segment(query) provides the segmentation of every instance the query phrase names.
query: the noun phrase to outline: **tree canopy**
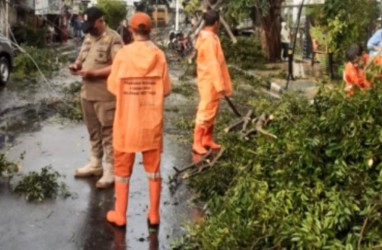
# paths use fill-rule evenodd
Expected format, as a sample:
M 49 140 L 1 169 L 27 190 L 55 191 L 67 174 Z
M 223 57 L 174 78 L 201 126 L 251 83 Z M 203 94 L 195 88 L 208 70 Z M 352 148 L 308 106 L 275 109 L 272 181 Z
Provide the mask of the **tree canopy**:
M 324 5 L 315 7 L 308 12 L 312 17 L 319 42 L 325 45 L 329 51 L 334 53 L 337 59 L 341 59 L 348 46 L 353 43 L 357 43 L 365 45 L 370 35 L 375 27 L 375 22 L 379 15 L 379 8 L 376 8 L 377 4 L 375 0 L 333 0 L 329 1 L 326 1 Z
M 127 14 L 127 5 L 126 3 L 122 1 L 112 0 L 98 0 L 97 7 L 98 7 L 104 11 L 105 15 L 105 20 L 108 25 L 112 28 L 115 29 L 119 26 L 121 21 L 125 19 Z

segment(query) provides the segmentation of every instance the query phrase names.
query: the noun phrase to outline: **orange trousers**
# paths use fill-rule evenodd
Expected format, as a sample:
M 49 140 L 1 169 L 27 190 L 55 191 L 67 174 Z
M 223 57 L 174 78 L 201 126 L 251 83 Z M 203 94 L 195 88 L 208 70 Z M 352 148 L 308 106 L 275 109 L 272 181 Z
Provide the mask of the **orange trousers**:
M 218 112 L 220 103 L 220 99 L 215 99 L 217 100 L 207 101 L 203 101 L 201 100 L 198 106 L 195 123 L 203 127 L 210 127 L 210 126 L 215 124 L 215 119 Z
M 135 157 L 135 153 L 130 153 L 118 151 L 114 149 L 114 173 L 118 182 L 117 178 L 126 178 L 127 183 L 132 174 Z M 161 179 L 160 172 L 160 167 L 161 153 L 159 149 L 155 149 L 148 151 L 142 152 L 143 156 L 143 164 L 146 172 L 149 179 Z

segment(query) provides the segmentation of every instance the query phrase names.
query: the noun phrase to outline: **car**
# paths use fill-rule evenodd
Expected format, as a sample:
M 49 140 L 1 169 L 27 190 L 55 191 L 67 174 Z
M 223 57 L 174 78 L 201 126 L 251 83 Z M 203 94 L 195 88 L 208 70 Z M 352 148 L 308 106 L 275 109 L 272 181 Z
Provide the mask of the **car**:
M 10 40 L 4 36 L 0 34 L 0 85 L 5 85 L 9 79 L 10 73 L 12 69 L 13 57 L 13 49 L 12 44 Z

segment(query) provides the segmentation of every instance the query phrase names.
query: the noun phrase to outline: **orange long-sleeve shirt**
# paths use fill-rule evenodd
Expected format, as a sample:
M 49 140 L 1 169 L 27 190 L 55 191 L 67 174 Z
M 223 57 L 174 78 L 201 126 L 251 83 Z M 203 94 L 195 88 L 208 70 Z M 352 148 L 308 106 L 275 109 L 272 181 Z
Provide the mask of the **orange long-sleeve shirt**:
M 350 62 L 346 64 L 344 74 L 345 85 L 345 89 L 346 93 L 350 96 L 354 94 L 354 88 L 365 89 L 366 89 L 370 88 L 371 84 L 367 81 L 364 70 L 354 66 L 354 65 Z
M 123 47 L 118 53 L 113 63 L 111 73 L 108 79 L 108 90 L 116 96 L 117 103 L 113 128 L 113 145 L 116 150 L 123 152 L 140 152 L 155 149 L 162 150 L 163 138 L 163 120 L 164 98 L 171 92 L 171 87 L 167 65 L 164 53 L 155 45 L 150 41 L 137 41 Z
M 201 101 L 208 100 L 213 100 L 221 98 L 220 91 L 224 91 L 227 96 L 232 95 L 232 84 L 221 45 L 218 36 L 214 33 L 212 31 L 202 30 L 199 34 L 195 47 L 197 51 L 197 69 L 198 87 Z
M 372 78 L 369 82 L 366 78 L 366 74 L 364 70 L 364 69 L 357 67 L 351 63 L 349 61 L 345 66 L 345 68 L 343 76 L 345 83 L 345 88 L 346 94 L 351 97 L 354 93 L 354 88 L 363 89 L 367 89 L 371 88 L 373 80 Z M 373 63 L 377 65 L 382 65 L 382 58 L 378 56 L 376 56 L 371 59 L 369 55 L 365 53 L 362 57 L 362 59 L 365 65 L 369 63 L 369 59 L 372 60 L 371 64 L 372 63 Z M 381 77 L 380 75 L 376 77 Z
M 222 97 L 219 92 L 223 91 L 228 96 L 232 94 L 232 84 L 219 38 L 214 32 L 207 30 L 202 30 L 199 34 L 195 47 L 197 51 L 197 72 L 198 90 L 200 98 L 196 119 L 196 123 L 206 126 L 213 124 L 216 116 L 220 100 Z

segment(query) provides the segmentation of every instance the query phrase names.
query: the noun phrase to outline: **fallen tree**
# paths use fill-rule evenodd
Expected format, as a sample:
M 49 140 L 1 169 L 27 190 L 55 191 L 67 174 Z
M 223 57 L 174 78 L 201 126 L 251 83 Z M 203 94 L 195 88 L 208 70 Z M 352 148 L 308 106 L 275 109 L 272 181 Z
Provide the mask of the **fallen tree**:
M 312 102 L 299 95 L 286 95 L 280 100 L 269 102 L 262 100 L 260 105 L 253 100 L 254 114 L 273 114 L 274 119 L 266 127 L 267 133 L 274 135 L 277 139 L 257 133 L 247 141 L 240 133 L 218 133 L 226 150 L 223 155 L 213 168 L 203 174 L 190 179 L 190 184 L 200 195 L 200 199 L 205 202 L 205 219 L 203 223 L 191 226 L 188 233 L 182 240 L 177 249 L 378 249 L 382 243 L 382 224 L 380 220 L 382 209 L 382 115 L 382 83 L 381 79 L 376 79 L 372 90 L 357 93 L 350 98 L 344 95 L 342 87 L 328 89 L 322 88 Z M 221 127 L 216 131 L 224 131 Z M 221 120 L 230 120 L 223 117 Z

